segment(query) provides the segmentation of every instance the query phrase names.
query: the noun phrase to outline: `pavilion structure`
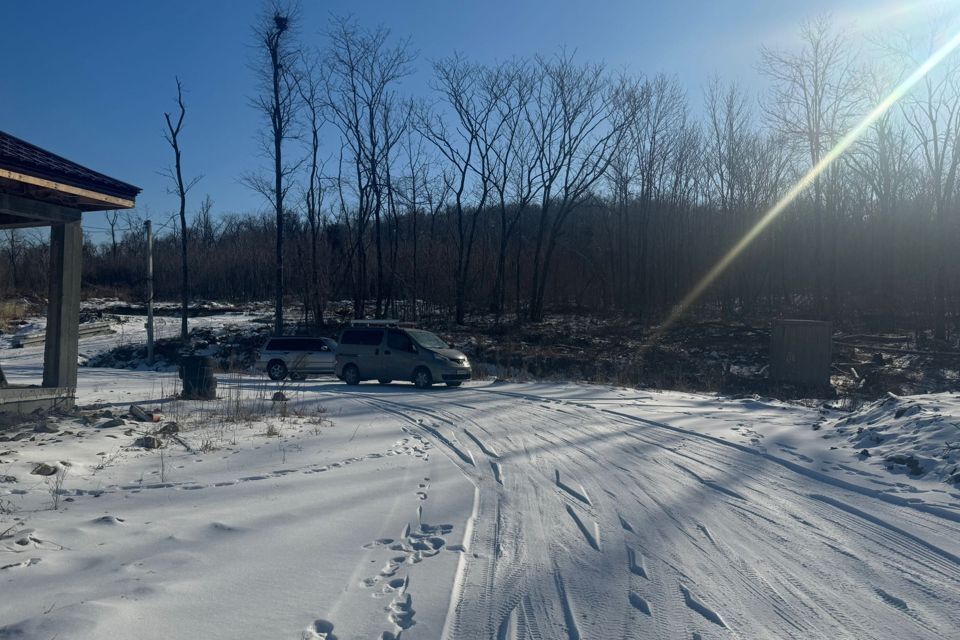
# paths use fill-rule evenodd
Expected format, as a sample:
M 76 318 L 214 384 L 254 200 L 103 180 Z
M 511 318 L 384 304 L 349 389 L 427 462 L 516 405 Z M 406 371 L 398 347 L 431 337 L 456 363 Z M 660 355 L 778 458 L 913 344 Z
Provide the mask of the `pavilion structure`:
M 8 134 L 0 130 L 0 229 L 50 227 L 50 253 L 47 318 L 42 384 L 38 386 L 8 385 L 0 369 L 0 413 L 26 413 L 37 409 L 72 408 L 77 381 L 77 369 L 82 247 L 83 243 L 81 223 L 83 214 L 88 212 L 132 208 L 141 189 L 87 168 Z

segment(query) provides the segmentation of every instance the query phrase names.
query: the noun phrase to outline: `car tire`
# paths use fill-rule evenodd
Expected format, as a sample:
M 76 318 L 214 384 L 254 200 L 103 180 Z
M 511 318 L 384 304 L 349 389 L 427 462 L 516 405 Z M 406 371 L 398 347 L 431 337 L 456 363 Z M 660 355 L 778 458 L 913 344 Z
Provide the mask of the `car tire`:
M 462 381 L 452 381 L 446 383 L 448 387 L 459 387 L 462 385 Z
M 344 367 L 342 373 L 342 378 L 346 384 L 353 386 L 360 384 L 360 376 L 358 368 L 354 365 L 351 364 Z
M 413 381 L 416 387 L 422 389 L 426 389 L 431 387 L 433 383 L 432 375 L 427 367 L 420 367 L 413 372 Z
M 273 360 L 268 363 L 267 369 L 267 373 L 270 379 L 276 381 L 281 381 L 286 378 L 288 374 L 288 370 L 285 364 L 282 360 Z
M 390 384 L 392 381 L 392 379 L 378 379 L 378 383 L 382 385 Z

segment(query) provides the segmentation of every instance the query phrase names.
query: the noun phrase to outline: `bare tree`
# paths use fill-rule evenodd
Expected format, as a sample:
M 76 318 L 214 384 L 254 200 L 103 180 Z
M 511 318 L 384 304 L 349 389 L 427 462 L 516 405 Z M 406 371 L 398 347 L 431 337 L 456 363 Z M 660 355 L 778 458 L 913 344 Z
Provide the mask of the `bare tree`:
M 23 243 L 20 230 L 15 229 L 8 229 L 4 231 L 6 238 L 5 252 L 7 255 L 7 259 L 12 280 L 12 288 L 15 292 L 20 285 L 19 268 L 23 251 Z
M 742 191 L 746 186 L 746 177 L 743 164 L 746 160 L 745 147 L 748 143 L 750 115 L 748 109 L 746 97 L 734 83 L 724 88 L 715 78 L 708 86 L 705 99 L 707 115 L 708 149 L 707 160 L 708 174 L 712 192 L 717 199 L 720 210 L 729 213 L 740 206 L 742 198 Z
M 193 226 L 194 237 L 198 240 L 200 245 L 206 249 L 210 248 L 215 244 L 219 225 L 213 220 L 213 208 L 214 202 L 208 193 L 201 202 L 194 219 Z
M 765 108 L 769 123 L 809 159 L 809 166 L 815 166 L 846 132 L 859 107 L 862 93 L 859 89 L 860 75 L 844 34 L 833 29 L 828 15 L 801 24 L 800 34 L 803 45 L 799 52 L 783 52 L 763 47 L 761 71 L 772 80 L 771 97 Z M 817 310 L 824 315 L 827 311 L 827 287 L 825 265 L 830 267 L 829 311 L 836 312 L 836 256 L 833 250 L 828 261 L 824 260 L 824 212 L 830 209 L 839 196 L 835 188 L 840 165 L 834 163 L 824 174 L 816 176 L 813 187 L 814 229 L 814 277 Z
M 420 249 L 419 235 L 420 233 L 421 209 L 425 207 L 430 211 L 432 171 L 435 164 L 434 158 L 430 157 L 425 148 L 426 141 L 414 128 L 408 127 L 402 142 L 402 151 L 405 158 L 405 174 L 400 182 L 406 187 L 399 190 L 399 196 L 406 210 L 406 217 L 409 225 L 410 253 L 410 268 L 407 279 L 409 283 L 409 303 L 413 320 L 417 320 L 419 316 L 418 304 L 419 300 L 421 276 Z
M 902 111 L 918 145 L 919 156 L 926 173 L 926 184 L 932 204 L 934 229 L 930 239 L 934 266 L 933 292 L 934 296 L 933 322 L 934 334 L 938 340 L 946 339 L 946 286 L 948 261 L 953 252 L 949 244 L 951 238 L 949 219 L 955 207 L 960 169 L 960 56 L 954 54 L 936 70 L 925 75 L 918 88 L 902 102 Z M 901 49 L 909 68 L 915 68 L 935 49 L 938 34 L 934 30 L 926 46 L 917 47 L 908 41 Z M 920 56 L 914 55 L 919 48 Z
M 508 249 L 523 214 L 537 195 L 536 173 L 538 166 L 537 150 L 524 116 L 531 98 L 534 82 L 530 67 L 526 64 L 515 62 L 501 67 L 502 81 L 507 83 L 506 91 L 502 91 L 495 82 L 485 82 L 484 89 L 496 106 L 499 128 L 490 145 L 492 156 L 490 161 L 491 187 L 497 197 L 499 213 L 499 244 L 494 289 L 494 301 L 495 319 L 499 323 L 505 311 L 506 297 L 506 265 Z
M 748 148 L 752 140 L 749 125 L 750 117 L 746 95 L 734 84 L 724 87 L 715 78 L 708 86 L 705 97 L 707 116 L 707 140 L 705 157 L 706 173 L 709 187 L 708 196 L 715 201 L 722 221 L 718 226 L 727 244 L 732 245 L 742 231 L 743 224 L 741 218 L 747 208 L 746 198 L 750 185 Z M 730 313 L 735 305 L 733 298 L 733 274 L 728 273 L 722 282 L 721 308 Z
M 321 213 L 323 205 L 324 191 L 322 169 L 319 158 L 320 144 L 320 132 L 325 122 L 324 106 L 326 98 L 323 89 L 325 85 L 324 68 L 319 57 L 301 51 L 301 73 L 296 80 L 298 91 L 304 107 L 304 124 L 307 135 L 307 176 L 304 191 L 304 202 L 309 230 L 310 258 L 310 266 L 306 294 L 308 303 L 306 313 L 312 316 L 314 327 L 318 329 L 323 325 L 323 313 L 326 302 L 326 293 L 320 283 L 319 243 L 322 226 Z
M 391 151 L 402 137 L 404 126 L 397 125 L 398 115 L 403 111 L 395 91 L 395 84 L 409 73 L 413 56 L 406 41 L 390 46 L 390 31 L 382 27 L 374 30 L 359 29 L 351 19 L 337 19 L 329 34 L 330 43 L 327 52 L 327 92 L 330 118 L 341 134 L 346 158 L 342 156 L 338 180 L 341 208 L 344 213 L 350 208 L 342 171 L 344 158 L 350 167 L 356 222 L 352 229 L 355 272 L 354 285 L 354 314 L 363 318 L 367 287 L 366 236 L 369 222 L 373 219 L 376 250 L 377 280 L 377 315 L 382 316 L 385 289 L 381 221 L 389 194 L 388 166 L 391 160 Z
M 122 210 L 113 210 L 104 212 L 108 224 L 111 242 L 111 257 L 114 263 L 117 263 L 118 253 L 117 228 Z
M 266 118 L 268 125 L 261 138 L 264 154 L 272 163 L 272 175 L 269 179 L 257 174 L 245 177 L 246 184 L 266 198 L 272 206 L 276 221 L 275 294 L 274 332 L 279 336 L 283 332 L 284 267 L 283 257 L 284 237 L 285 198 L 291 187 L 292 177 L 301 163 L 284 160 L 284 143 L 296 137 L 295 126 L 299 102 L 296 80 L 297 63 L 300 55 L 295 38 L 295 29 L 299 16 L 298 6 L 285 0 L 271 0 L 253 26 L 258 58 L 253 67 L 257 75 L 259 93 L 251 102 Z
M 627 312 L 641 316 L 646 310 L 654 273 L 651 253 L 654 240 L 650 228 L 656 205 L 668 197 L 671 161 L 686 133 L 687 107 L 686 96 L 678 80 L 674 77 L 659 74 L 651 79 L 645 80 L 640 87 L 632 92 L 632 98 L 623 100 L 624 104 L 635 105 L 636 112 L 628 131 L 627 143 L 636 155 L 638 210 L 638 219 L 634 229 L 627 229 L 628 241 L 636 244 L 639 254 L 633 261 L 635 266 L 629 273 L 632 288 L 625 301 Z M 629 118 L 629 112 L 621 118 Z
M 388 221 L 389 247 L 389 274 L 385 281 L 383 277 L 382 241 L 379 218 L 377 223 L 378 282 L 378 308 L 386 312 L 387 307 L 394 311 L 395 304 L 394 289 L 396 284 L 399 249 L 402 231 L 400 210 L 398 206 L 398 188 L 393 176 L 394 150 L 401 142 L 410 125 L 413 102 L 408 102 L 387 105 L 381 116 L 381 128 L 384 147 L 381 184 L 384 196 L 386 215 Z
M 608 228 L 612 246 L 607 257 L 611 286 L 614 291 L 610 293 L 624 311 L 632 311 L 634 261 L 633 250 L 642 245 L 645 236 L 642 232 L 638 242 L 634 237 L 634 201 L 638 196 L 638 183 L 641 175 L 643 140 L 639 134 L 639 116 L 645 114 L 650 106 L 650 82 L 639 82 L 633 91 L 624 94 L 611 108 L 624 111 L 624 117 L 631 113 L 637 114 L 627 142 L 613 149 L 605 177 L 608 191 L 608 206 L 615 217 L 615 233 Z
M 176 77 L 178 113 L 173 117 L 168 111 L 164 113 L 167 128 L 163 136 L 174 152 L 174 162 L 173 167 L 166 169 L 164 173 L 173 183 L 172 193 L 177 195 L 179 202 L 179 210 L 181 257 L 181 341 L 186 342 L 188 338 L 188 320 L 190 292 L 189 284 L 188 245 L 188 226 L 186 220 L 186 195 L 200 179 L 200 175 L 185 181 L 182 172 L 182 151 L 180 143 L 180 138 L 186 113 L 186 108 L 183 99 L 183 90 L 181 81 Z
M 454 234 L 457 256 L 454 274 L 455 300 L 455 317 L 458 324 L 464 324 L 466 292 L 471 280 L 472 258 L 479 216 L 485 207 L 493 186 L 494 155 L 493 148 L 508 123 L 499 110 L 510 90 L 512 79 L 505 67 L 486 68 L 468 62 L 459 55 L 434 64 L 434 88 L 442 97 L 445 107 L 452 115 L 452 124 L 439 112 L 422 111 L 419 120 L 421 131 L 435 146 L 450 168 L 453 180 L 450 186 L 453 197 L 452 211 L 455 217 Z
M 673 76 L 610 77 L 602 67 L 577 63 L 568 55 L 491 65 L 459 57 L 437 63 L 435 104 L 417 109 L 412 124 L 402 81 L 414 61 L 406 42 L 393 40 L 385 29 L 364 30 L 348 19 L 333 21 L 328 46 L 317 60 L 295 51 L 284 8 L 271 5 L 260 24 L 261 101 L 264 153 L 270 160 L 269 178 L 247 180 L 270 204 L 269 212 L 219 215 L 215 224 L 209 199 L 199 206 L 188 236 L 174 217 L 157 226 L 157 297 L 179 299 L 183 291 L 244 301 L 276 296 L 296 287 L 308 322 L 320 322 L 325 300 L 353 299 L 352 313 L 361 316 L 377 301 L 376 314 L 448 315 L 462 322 L 472 309 L 491 308 L 500 322 L 509 305 L 525 318 L 540 319 L 554 304 L 611 309 L 654 324 L 757 222 L 812 163 L 823 159 L 867 103 L 876 104 L 931 51 L 926 42 L 898 44 L 881 70 L 863 68 L 825 18 L 806 24 L 798 50 L 764 52 L 763 68 L 772 85 L 755 118 L 752 95 L 718 80 L 706 88 L 702 109 L 692 109 L 682 84 Z M 866 327 L 869 312 L 884 311 L 900 322 L 906 309 L 928 312 L 936 336 L 943 337 L 958 312 L 960 265 L 949 252 L 960 234 L 960 60 L 947 59 L 892 110 L 877 119 L 858 141 L 730 265 L 697 311 L 765 320 L 779 313 L 818 313 Z M 112 232 L 99 247 L 87 238 L 83 281 L 120 288 L 136 286 L 143 240 L 138 224 L 126 232 L 123 215 L 107 218 Z M 45 241 L 22 234 L 0 237 L 0 289 L 29 289 L 44 281 L 49 257 Z M 270 56 L 270 33 L 294 57 Z M 181 282 L 183 247 L 189 247 L 189 288 Z M 325 176 L 321 141 L 335 155 Z M 280 147 L 272 115 L 281 114 Z M 179 124 L 172 111 L 167 129 Z M 276 264 L 287 273 L 274 279 Z
M 600 65 L 577 65 L 569 54 L 563 53 L 550 59 L 538 58 L 536 66 L 537 82 L 525 115 L 536 147 L 540 201 L 540 208 L 530 284 L 530 319 L 537 322 L 543 319 L 545 293 L 551 270 L 554 253 L 568 217 L 581 205 L 593 187 L 601 180 L 613 158 L 613 153 L 623 141 L 636 116 L 635 112 L 618 112 L 611 107 L 623 98 L 619 94 L 632 88 L 611 82 Z
M 847 156 L 846 160 L 854 170 L 856 178 L 869 193 L 869 200 L 864 208 L 869 213 L 870 268 L 880 276 L 875 279 L 873 292 L 877 308 L 891 308 L 893 300 L 890 294 L 896 274 L 899 252 L 896 247 L 885 247 L 884 239 L 894 233 L 897 214 L 902 209 L 915 173 L 915 141 L 911 138 L 909 126 L 904 122 L 903 109 L 912 109 L 908 101 L 902 104 L 900 112 L 896 110 L 887 111 L 879 117 Z M 875 67 L 867 72 L 863 90 L 867 104 L 879 104 L 894 86 L 897 79 Z M 897 55 L 902 59 L 902 52 Z

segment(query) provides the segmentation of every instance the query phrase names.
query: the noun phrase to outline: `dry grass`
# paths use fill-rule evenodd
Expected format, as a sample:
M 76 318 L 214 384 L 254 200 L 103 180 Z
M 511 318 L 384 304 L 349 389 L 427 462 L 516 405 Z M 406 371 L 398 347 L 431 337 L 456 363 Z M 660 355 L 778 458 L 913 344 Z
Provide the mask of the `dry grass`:
M 27 314 L 27 308 L 24 303 L 16 301 L 4 301 L 0 303 L 0 331 L 7 333 L 15 331 L 16 327 L 15 323 L 24 319 Z
M 197 453 L 208 453 L 230 445 L 237 445 L 239 434 L 249 428 L 256 429 L 256 433 L 271 438 L 283 439 L 290 429 L 306 428 L 318 436 L 324 429 L 335 426 L 326 406 L 306 400 L 309 396 L 295 387 L 267 380 L 265 376 L 256 377 L 237 373 L 223 373 L 218 376 L 218 395 L 216 399 L 203 401 L 179 399 L 178 392 L 181 384 L 176 375 L 164 376 L 158 381 L 159 397 L 163 398 L 162 405 L 165 418 L 179 425 L 181 435 Z M 279 392 L 284 399 L 274 399 Z
M 64 493 L 63 486 L 69 467 L 64 466 L 60 466 L 55 475 L 48 479 L 48 489 L 52 499 L 52 510 L 58 510 L 61 497 Z

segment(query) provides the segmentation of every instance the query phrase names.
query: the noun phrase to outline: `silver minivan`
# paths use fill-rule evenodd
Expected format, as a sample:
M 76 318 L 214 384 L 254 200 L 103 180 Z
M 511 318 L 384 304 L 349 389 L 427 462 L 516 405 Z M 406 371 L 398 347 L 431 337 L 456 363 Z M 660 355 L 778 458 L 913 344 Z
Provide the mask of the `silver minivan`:
M 272 380 L 282 380 L 288 377 L 294 380 L 300 380 L 308 376 L 333 373 L 334 367 L 334 357 L 338 344 L 330 338 L 316 337 L 274 337 L 267 342 L 259 354 L 256 364 L 257 369 L 265 371 Z
M 382 385 L 397 380 L 412 381 L 418 388 L 427 388 L 436 383 L 444 383 L 455 388 L 471 378 L 472 372 L 467 357 L 461 352 L 452 348 L 436 335 L 427 331 L 396 326 L 385 323 L 381 326 L 368 323 L 360 324 L 356 323 L 341 333 L 339 344 L 335 359 L 335 376 L 354 386 L 364 380 L 377 379 Z

